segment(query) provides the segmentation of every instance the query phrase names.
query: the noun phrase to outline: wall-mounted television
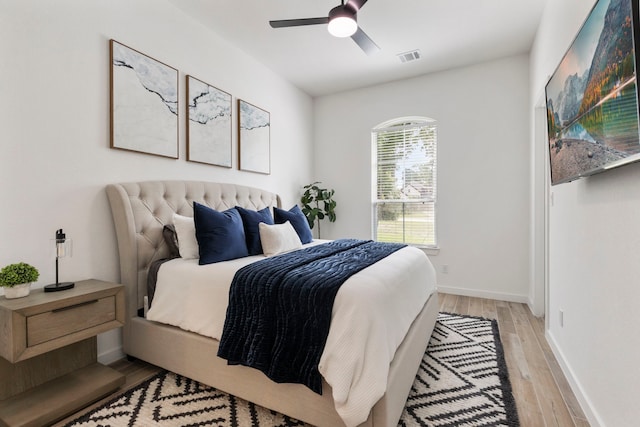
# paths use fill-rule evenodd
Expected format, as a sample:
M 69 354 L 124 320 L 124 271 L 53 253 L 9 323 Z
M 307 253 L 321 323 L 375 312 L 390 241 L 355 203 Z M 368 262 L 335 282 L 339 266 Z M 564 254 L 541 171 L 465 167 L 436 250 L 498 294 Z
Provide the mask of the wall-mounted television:
M 545 87 L 549 152 L 552 185 L 567 182 L 640 160 L 640 145 L 638 101 L 636 43 L 638 39 L 638 0 L 598 0 L 592 9 L 571 45 Z

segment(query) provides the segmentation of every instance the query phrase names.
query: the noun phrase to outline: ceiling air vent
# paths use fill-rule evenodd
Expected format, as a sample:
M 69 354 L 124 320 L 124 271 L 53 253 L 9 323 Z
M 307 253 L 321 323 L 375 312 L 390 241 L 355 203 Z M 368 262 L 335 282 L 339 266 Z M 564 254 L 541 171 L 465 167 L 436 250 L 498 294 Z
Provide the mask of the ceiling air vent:
M 404 63 L 414 61 L 420 59 L 421 57 L 419 50 L 414 50 L 408 52 L 402 53 L 397 55 L 401 62 Z

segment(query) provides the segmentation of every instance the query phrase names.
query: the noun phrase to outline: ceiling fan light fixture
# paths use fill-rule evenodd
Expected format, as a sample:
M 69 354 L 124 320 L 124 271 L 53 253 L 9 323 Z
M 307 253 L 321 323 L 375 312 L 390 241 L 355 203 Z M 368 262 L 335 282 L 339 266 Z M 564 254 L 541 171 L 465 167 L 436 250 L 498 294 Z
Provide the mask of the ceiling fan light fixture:
M 336 37 L 349 37 L 357 31 L 356 13 L 343 6 L 337 6 L 330 11 L 329 15 L 328 30 L 330 34 Z

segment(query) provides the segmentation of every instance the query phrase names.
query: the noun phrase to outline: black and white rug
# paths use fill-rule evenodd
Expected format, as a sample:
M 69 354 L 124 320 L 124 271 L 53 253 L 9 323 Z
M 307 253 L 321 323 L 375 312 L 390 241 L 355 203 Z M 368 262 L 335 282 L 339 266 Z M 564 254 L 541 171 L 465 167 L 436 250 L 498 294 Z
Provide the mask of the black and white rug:
M 419 426 L 519 426 L 515 401 L 513 397 L 498 328 L 497 321 L 474 317 L 440 313 L 435 328 L 406 404 L 399 425 L 404 427 Z
M 496 321 L 452 314 L 440 313 L 426 353 L 413 386 L 399 425 L 404 427 L 419 426 L 518 426 L 518 421 L 515 403 L 512 395 Z M 65 427 L 199 426 L 252 427 L 275 427 L 306 426 L 306 424 L 170 372 L 161 372 L 143 383 L 69 423 Z

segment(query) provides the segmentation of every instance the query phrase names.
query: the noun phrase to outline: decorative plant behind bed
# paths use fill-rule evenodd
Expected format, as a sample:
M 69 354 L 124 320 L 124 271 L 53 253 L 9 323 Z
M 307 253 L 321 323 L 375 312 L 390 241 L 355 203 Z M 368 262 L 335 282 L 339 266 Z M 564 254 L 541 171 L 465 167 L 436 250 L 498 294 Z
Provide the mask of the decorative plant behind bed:
M 316 222 L 318 227 L 318 239 L 321 239 L 320 228 L 320 221 L 327 217 L 331 223 L 336 221 L 335 208 L 337 204 L 333 199 L 335 191 L 331 189 L 322 188 L 317 185 L 322 182 L 315 182 L 304 186 L 305 190 L 301 198 L 302 208 L 301 210 L 306 217 L 311 229 L 313 229 Z

